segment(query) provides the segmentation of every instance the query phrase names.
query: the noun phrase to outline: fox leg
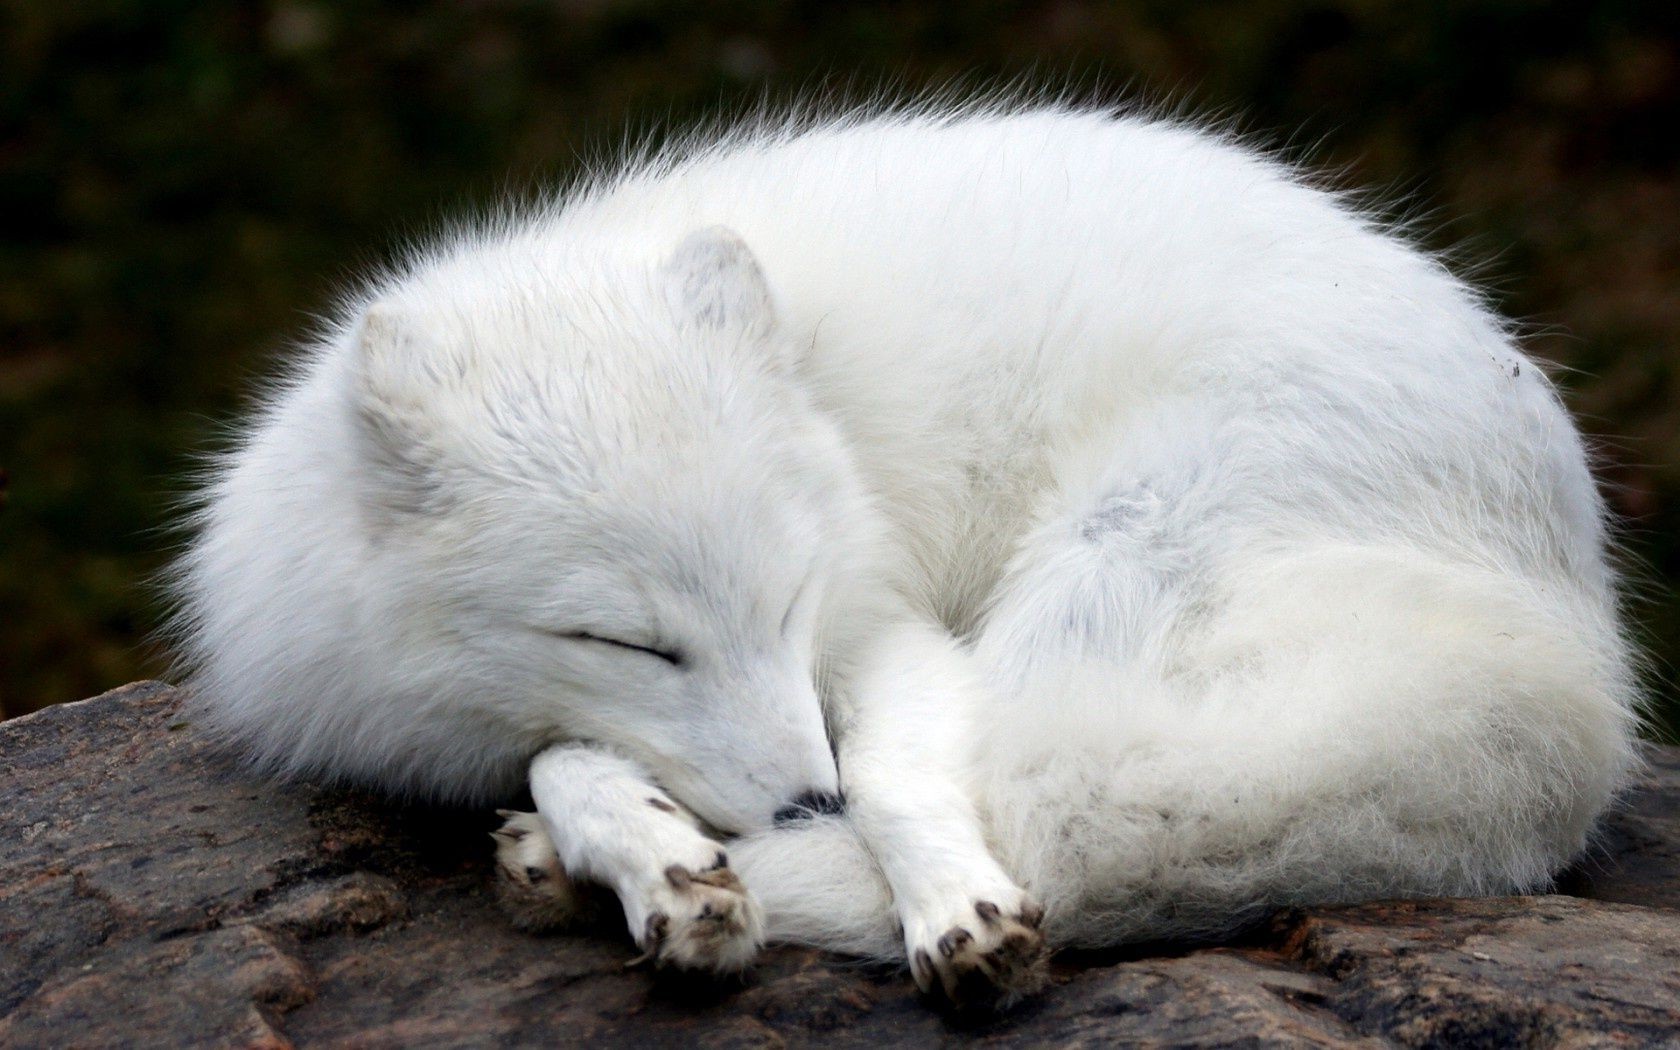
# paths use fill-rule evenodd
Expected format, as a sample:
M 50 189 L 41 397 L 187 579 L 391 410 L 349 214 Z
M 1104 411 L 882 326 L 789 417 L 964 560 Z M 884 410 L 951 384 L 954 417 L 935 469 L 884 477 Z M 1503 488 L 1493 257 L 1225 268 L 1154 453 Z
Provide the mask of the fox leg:
M 497 832 L 499 878 L 505 905 L 516 922 L 526 926 L 553 925 L 575 911 L 575 881 L 602 884 L 618 894 L 631 936 L 654 966 L 723 973 L 741 972 L 752 962 L 763 940 L 763 918 L 758 905 L 730 867 L 723 847 L 702 833 L 693 817 L 650 781 L 631 760 L 587 745 L 560 745 L 540 753 L 531 763 L 530 784 L 538 813 L 503 813 L 508 822 Z
M 984 693 L 955 642 L 937 628 L 907 623 L 881 637 L 854 682 L 855 717 L 842 736 L 840 760 L 848 813 L 890 887 L 906 953 L 916 983 L 925 993 L 937 990 L 958 1006 L 1000 1006 L 1041 989 L 1047 977 L 1047 947 L 1039 927 L 1044 911 L 1000 866 L 989 851 L 969 783 L 971 727 Z

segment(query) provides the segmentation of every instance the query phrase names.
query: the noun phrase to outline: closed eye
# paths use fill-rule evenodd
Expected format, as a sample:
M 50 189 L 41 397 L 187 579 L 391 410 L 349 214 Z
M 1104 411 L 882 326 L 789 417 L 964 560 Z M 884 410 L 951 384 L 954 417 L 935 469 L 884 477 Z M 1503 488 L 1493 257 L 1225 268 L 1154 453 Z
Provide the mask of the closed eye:
M 811 581 L 811 574 L 808 570 L 806 576 L 797 589 L 780 624 L 780 633 L 785 639 L 794 616 L 804 595 Z
M 678 651 L 633 643 L 617 639 L 579 631 L 561 633 L 559 637 L 605 645 L 646 654 L 657 658 L 674 667 L 682 667 L 685 662 L 683 655 Z

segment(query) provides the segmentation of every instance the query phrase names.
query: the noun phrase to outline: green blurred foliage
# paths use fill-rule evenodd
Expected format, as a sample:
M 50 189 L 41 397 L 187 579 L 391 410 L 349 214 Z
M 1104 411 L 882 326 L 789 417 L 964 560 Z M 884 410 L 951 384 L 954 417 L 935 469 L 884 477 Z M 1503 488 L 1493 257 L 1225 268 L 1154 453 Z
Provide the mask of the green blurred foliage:
M 160 613 L 147 581 L 178 537 L 166 531 L 196 453 L 213 446 L 257 375 L 358 270 L 444 216 L 557 182 L 626 135 L 822 85 L 855 92 L 1020 77 L 1115 98 L 1126 93 L 1238 118 L 1254 133 L 1344 171 L 1347 183 L 1382 188 L 1408 215 L 1427 210 L 1426 239 L 1477 264 L 1508 311 L 1532 323 L 1534 351 L 1571 367 L 1572 403 L 1603 442 L 1604 474 L 1645 585 L 1635 614 L 1658 663 L 1653 679 L 1672 727 L 1680 709 L 1665 663 L 1679 656 L 1680 356 L 1679 4 L 1602 0 L 1540 5 L 1509 0 L 1409 5 L 1368 0 L 890 3 L 473 0 L 453 3 L 188 3 L 171 0 L 0 1 L 0 465 L 11 477 L 0 528 L 0 712 L 15 714 L 164 670 L 161 655 L 142 641 Z

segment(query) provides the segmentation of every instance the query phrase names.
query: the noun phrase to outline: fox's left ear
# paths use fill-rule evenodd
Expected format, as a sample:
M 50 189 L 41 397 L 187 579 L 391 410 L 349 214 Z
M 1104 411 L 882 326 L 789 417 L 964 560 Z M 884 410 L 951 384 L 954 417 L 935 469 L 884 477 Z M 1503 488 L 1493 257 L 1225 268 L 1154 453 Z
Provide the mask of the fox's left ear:
M 371 508 L 382 512 L 415 511 L 440 505 L 443 489 L 439 477 L 440 464 L 435 417 L 425 407 L 440 379 L 457 372 L 419 323 L 396 305 L 378 301 L 367 308 L 354 335 L 354 404 L 362 458 L 369 468 L 363 493 Z
M 735 232 L 721 225 L 696 231 L 681 242 L 663 268 L 671 304 L 681 320 L 703 327 L 763 337 L 775 328 L 775 314 L 769 287 L 753 252 Z

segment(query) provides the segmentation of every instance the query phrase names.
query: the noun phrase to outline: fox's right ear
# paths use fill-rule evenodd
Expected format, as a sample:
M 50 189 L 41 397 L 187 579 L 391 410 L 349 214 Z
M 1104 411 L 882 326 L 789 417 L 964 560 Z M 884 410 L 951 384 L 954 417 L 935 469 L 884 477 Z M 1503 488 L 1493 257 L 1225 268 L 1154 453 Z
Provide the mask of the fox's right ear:
M 435 379 L 435 367 L 424 335 L 411 317 L 392 304 L 377 302 L 366 309 L 355 333 L 353 362 L 355 413 L 367 476 L 366 493 L 372 507 L 386 511 L 416 512 L 434 508 L 441 498 L 440 467 L 431 414 L 424 410 L 429 372 Z
M 703 328 L 763 336 L 775 328 L 775 312 L 765 275 L 749 246 L 733 231 L 720 225 L 690 233 L 678 246 L 663 267 L 670 303 L 679 319 Z

